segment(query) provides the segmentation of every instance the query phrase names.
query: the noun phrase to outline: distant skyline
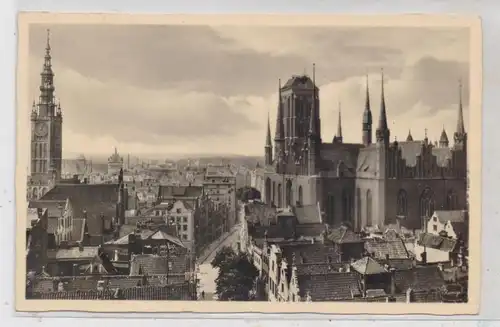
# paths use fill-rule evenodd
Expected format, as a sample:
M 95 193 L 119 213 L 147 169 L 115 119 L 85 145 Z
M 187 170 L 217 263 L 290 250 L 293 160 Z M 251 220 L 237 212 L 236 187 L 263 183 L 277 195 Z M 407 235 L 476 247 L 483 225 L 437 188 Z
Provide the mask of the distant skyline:
M 341 106 L 344 142 L 361 143 L 361 118 L 365 100 L 365 81 L 368 74 L 374 125 L 378 121 L 380 98 L 380 70 L 384 68 L 387 111 L 392 138 L 405 139 L 410 128 L 414 139 L 423 139 L 426 128 L 429 139 L 437 141 L 444 126 L 451 141 L 456 125 L 459 94 L 458 80 L 462 80 L 465 123 L 468 129 L 469 69 L 469 28 L 369 27 L 310 27 L 202 26 L 32 25 L 30 31 L 30 100 L 37 100 L 46 39 L 46 30 L 50 27 L 50 34 L 56 91 L 63 110 L 63 156 L 68 159 L 82 153 L 88 156 L 109 156 L 116 146 L 121 155 L 146 156 L 157 153 L 159 158 L 177 155 L 218 154 L 263 155 L 268 111 L 273 137 L 276 116 L 278 79 L 284 84 L 293 74 L 312 73 L 312 64 L 316 63 L 316 79 L 320 89 L 322 137 L 325 142 L 330 142 L 337 128 L 339 102 Z

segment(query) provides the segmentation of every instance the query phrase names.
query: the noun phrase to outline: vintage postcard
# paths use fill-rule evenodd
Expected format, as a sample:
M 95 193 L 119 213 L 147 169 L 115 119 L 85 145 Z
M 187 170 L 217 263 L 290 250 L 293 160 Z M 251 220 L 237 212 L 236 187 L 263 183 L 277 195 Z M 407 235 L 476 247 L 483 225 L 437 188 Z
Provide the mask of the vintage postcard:
M 349 314 L 478 314 L 480 290 L 482 44 L 480 19 L 475 17 L 408 15 L 391 16 L 273 15 L 135 15 L 20 13 L 19 22 L 17 97 L 17 179 L 16 302 L 18 311 L 344 313 Z

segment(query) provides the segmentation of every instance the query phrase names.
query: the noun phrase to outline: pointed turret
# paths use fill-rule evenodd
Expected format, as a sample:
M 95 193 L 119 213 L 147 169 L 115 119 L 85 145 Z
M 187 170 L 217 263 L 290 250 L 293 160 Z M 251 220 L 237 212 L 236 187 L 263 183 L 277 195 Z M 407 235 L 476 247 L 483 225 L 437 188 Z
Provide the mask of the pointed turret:
M 462 94 L 462 84 L 460 80 L 459 85 L 459 105 L 458 112 L 457 125 L 456 130 L 454 136 L 455 145 L 464 145 L 466 141 L 466 135 L 463 116 Z
M 39 116 L 54 116 L 55 112 L 54 95 L 55 90 L 54 83 L 54 74 L 52 70 L 51 55 L 50 36 L 50 32 L 51 31 L 47 30 L 47 34 L 46 53 L 45 53 L 43 69 L 41 75 L 40 95 L 39 104 Z
M 363 115 L 362 130 L 362 135 L 363 143 L 366 147 L 372 143 L 372 115 L 370 105 L 369 87 L 368 78 L 368 74 L 366 77 L 366 92 L 365 107 Z
M 309 175 L 315 175 L 317 172 L 317 155 L 320 153 L 318 148 L 321 143 L 321 138 L 319 128 L 319 124 L 317 102 L 316 100 L 317 96 L 316 92 L 315 73 L 315 64 L 313 64 L 313 99 L 311 111 L 310 116 L 309 126 L 308 149 L 308 169 Z
M 268 165 L 272 165 L 273 158 L 272 157 L 272 148 L 271 137 L 270 120 L 269 113 L 268 111 L 267 130 L 266 138 L 265 151 L 265 164 Z
M 284 150 L 284 143 L 285 139 L 284 136 L 284 116 L 281 91 L 281 80 L 279 80 L 278 104 L 277 113 L 276 125 L 275 134 L 275 153 L 276 159 L 279 159 L 279 156 L 281 156 Z
M 341 114 L 341 105 L 339 101 L 338 118 L 338 123 L 337 132 L 333 139 L 333 142 L 336 143 L 343 143 L 342 129 Z
M 381 143 L 388 144 L 390 135 L 390 132 L 388 128 L 387 119 L 385 100 L 384 87 L 384 75 L 382 70 L 381 77 L 381 104 L 379 120 L 378 125 L 376 132 L 377 143 Z
M 409 142 L 413 141 L 413 136 L 412 138 L 411 130 L 409 130 L 408 135 L 406 141 Z
M 448 147 L 449 145 L 449 141 L 445 129 L 443 125 L 443 129 L 440 137 L 439 144 L 440 147 Z

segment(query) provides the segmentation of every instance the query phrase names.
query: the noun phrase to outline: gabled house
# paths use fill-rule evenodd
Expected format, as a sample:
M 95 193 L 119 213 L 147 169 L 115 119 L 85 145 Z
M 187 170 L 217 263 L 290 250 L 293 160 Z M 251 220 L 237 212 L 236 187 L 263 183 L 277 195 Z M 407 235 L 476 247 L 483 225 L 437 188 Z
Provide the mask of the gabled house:
M 414 251 L 416 259 L 421 262 L 430 264 L 437 263 L 449 263 L 453 265 L 457 260 L 457 256 L 459 251 L 459 244 L 457 239 L 452 238 L 442 235 L 437 235 L 429 233 L 421 233 L 416 240 L 414 248 Z

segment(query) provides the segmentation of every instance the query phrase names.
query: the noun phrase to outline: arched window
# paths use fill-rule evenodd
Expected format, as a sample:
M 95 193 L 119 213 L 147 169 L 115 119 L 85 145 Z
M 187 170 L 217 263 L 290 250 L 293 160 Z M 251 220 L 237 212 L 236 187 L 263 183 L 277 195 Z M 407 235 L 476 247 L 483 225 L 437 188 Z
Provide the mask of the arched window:
M 37 188 L 35 186 L 32 190 L 32 198 L 35 199 L 37 198 L 38 194 Z
M 450 210 L 457 210 L 458 208 L 457 197 L 456 193 L 452 190 L 449 190 L 447 197 L 447 209 Z
M 266 177 L 265 188 L 265 200 L 266 204 L 270 205 L 272 200 L 271 195 L 271 181 L 269 177 L 267 179 Z
M 277 197 L 277 204 L 278 208 L 281 208 L 282 206 L 282 185 L 280 184 L 278 184 Z
M 430 188 L 426 188 L 422 193 L 420 199 L 419 204 L 421 220 L 422 224 L 425 224 L 428 218 L 431 217 L 434 211 L 434 206 L 433 193 L 431 189 Z
M 356 193 L 356 227 L 358 230 L 361 229 L 362 225 L 362 213 L 361 198 L 361 192 L 360 188 L 357 188 Z
M 351 221 L 352 218 L 351 213 L 352 204 L 351 195 L 349 191 L 350 190 L 344 189 L 342 193 L 342 207 L 343 221 Z
M 366 222 L 367 226 L 372 226 L 373 222 L 372 211 L 372 197 L 371 190 L 367 190 L 366 195 Z
M 327 219 L 329 223 L 334 224 L 335 220 L 334 218 L 335 216 L 335 198 L 333 194 L 328 194 L 327 199 Z
M 303 205 L 303 191 L 302 186 L 299 186 L 298 193 L 298 203 L 299 205 Z
M 272 185 L 272 201 L 273 205 L 276 205 L 277 201 L 276 196 L 276 184 L 273 180 Z
M 397 216 L 401 218 L 405 218 L 407 215 L 407 194 L 405 190 L 400 190 L 398 194 L 397 203 Z
M 292 183 L 289 179 L 286 183 L 286 202 L 285 202 L 287 206 L 291 206 L 292 204 L 292 199 L 293 195 L 292 188 Z

